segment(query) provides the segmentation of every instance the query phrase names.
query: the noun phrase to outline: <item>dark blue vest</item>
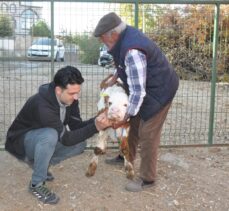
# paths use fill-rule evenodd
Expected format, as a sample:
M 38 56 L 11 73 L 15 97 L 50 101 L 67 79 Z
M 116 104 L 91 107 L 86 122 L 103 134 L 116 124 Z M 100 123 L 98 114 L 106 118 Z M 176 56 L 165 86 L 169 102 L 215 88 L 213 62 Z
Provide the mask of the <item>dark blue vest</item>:
M 131 49 L 138 49 L 146 55 L 147 61 L 146 91 L 146 95 L 140 108 L 139 114 L 143 120 L 147 120 L 154 116 L 158 111 L 172 100 L 178 88 L 179 80 L 176 73 L 158 46 L 151 40 L 138 30 L 128 25 L 126 29 L 121 35 L 118 41 L 109 53 L 113 56 L 117 71 L 120 78 L 123 82 L 128 91 L 127 76 L 125 70 L 125 66 L 124 62 L 127 51 Z

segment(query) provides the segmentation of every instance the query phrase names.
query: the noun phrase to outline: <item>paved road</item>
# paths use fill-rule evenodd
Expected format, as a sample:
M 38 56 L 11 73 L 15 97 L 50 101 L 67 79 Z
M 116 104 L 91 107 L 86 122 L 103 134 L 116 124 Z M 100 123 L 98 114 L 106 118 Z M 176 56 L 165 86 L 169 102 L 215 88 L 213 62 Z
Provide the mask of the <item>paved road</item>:
M 40 75 L 46 75 L 51 73 L 52 65 L 51 61 L 30 61 L 26 59 L 24 60 L 19 61 L 14 59 L 10 60 L 8 57 L 8 60 L 2 61 L 0 61 L 0 76 L 4 76 L 33 75 L 35 74 Z M 64 66 L 68 65 L 72 65 L 78 67 L 82 72 L 83 73 L 89 74 L 102 75 L 106 74 L 111 71 L 101 67 L 97 65 L 86 64 L 80 63 L 79 59 L 78 58 L 75 54 L 66 54 L 64 62 L 54 62 L 54 71 L 55 71 Z

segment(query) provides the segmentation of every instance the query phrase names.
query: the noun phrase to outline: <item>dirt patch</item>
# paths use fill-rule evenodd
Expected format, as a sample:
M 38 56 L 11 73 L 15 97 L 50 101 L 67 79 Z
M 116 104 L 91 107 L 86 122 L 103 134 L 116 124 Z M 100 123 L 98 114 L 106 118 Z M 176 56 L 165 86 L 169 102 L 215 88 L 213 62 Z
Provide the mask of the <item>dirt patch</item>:
M 61 197 L 58 205 L 45 205 L 37 201 L 27 190 L 32 171 L 26 164 L 18 161 L 7 153 L 3 151 L 0 152 L 1 167 L 0 176 L 1 177 L 0 184 L 1 189 L 0 196 L 0 211 L 7 211 L 35 210 L 86 211 L 154 211 L 189 210 L 187 211 L 200 210 L 229 211 L 229 147 L 224 147 L 218 148 L 214 147 L 210 148 L 205 148 L 161 148 L 159 152 L 158 169 L 158 177 L 155 186 L 140 193 L 132 193 L 125 191 L 125 186 L 128 181 L 125 177 L 124 167 L 120 166 L 116 167 L 105 164 L 104 161 L 106 155 L 101 157 L 95 177 L 89 178 L 85 177 L 85 172 L 90 160 L 92 156 L 92 151 L 86 151 L 82 154 L 73 158 L 66 160 L 56 166 L 50 167 L 55 177 L 55 181 L 46 184 Z M 137 159 L 135 165 L 136 172 L 138 173 L 140 159 Z M 117 153 L 109 149 L 106 156 L 112 156 Z

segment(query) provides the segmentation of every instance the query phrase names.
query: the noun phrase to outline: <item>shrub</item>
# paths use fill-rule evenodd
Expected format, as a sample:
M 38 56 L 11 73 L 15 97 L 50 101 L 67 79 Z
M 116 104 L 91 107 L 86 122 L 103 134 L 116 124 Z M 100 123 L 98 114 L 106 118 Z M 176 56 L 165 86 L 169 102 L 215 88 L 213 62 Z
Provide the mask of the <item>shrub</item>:
M 13 34 L 13 25 L 10 17 L 5 15 L 0 15 L 0 37 L 12 36 Z
M 49 27 L 45 21 L 40 20 L 31 27 L 30 32 L 31 35 L 37 37 L 51 37 L 51 31 Z
M 100 44 L 96 37 L 85 35 L 76 35 L 74 38 L 74 43 L 78 45 L 80 49 L 80 59 L 82 63 L 89 64 L 97 64 L 97 62 L 99 55 L 99 50 Z

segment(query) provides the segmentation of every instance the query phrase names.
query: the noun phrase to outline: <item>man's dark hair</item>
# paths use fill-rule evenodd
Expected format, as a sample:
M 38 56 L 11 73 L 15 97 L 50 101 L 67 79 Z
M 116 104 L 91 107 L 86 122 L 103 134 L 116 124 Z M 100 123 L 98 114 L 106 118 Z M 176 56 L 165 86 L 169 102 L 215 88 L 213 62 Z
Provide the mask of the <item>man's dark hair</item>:
M 68 84 L 79 84 L 79 85 L 83 83 L 84 82 L 84 78 L 82 76 L 80 71 L 76 68 L 72 66 L 67 66 L 58 70 L 54 77 L 54 82 L 55 86 L 60 86 L 60 87 L 65 89 L 66 88 Z

